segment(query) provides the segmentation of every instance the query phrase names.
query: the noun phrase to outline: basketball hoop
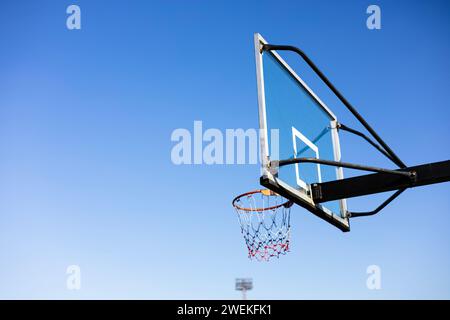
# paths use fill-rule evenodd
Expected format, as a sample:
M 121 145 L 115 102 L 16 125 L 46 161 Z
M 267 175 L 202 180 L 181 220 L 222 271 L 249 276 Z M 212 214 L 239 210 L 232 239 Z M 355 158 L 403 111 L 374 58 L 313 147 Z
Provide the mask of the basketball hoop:
M 289 251 L 290 231 L 290 212 L 293 202 L 285 199 L 279 195 L 266 189 L 248 192 L 240 195 L 235 198 L 232 203 L 237 212 L 242 233 L 248 249 L 249 259 L 254 258 L 267 261 L 272 257 L 277 257 Z

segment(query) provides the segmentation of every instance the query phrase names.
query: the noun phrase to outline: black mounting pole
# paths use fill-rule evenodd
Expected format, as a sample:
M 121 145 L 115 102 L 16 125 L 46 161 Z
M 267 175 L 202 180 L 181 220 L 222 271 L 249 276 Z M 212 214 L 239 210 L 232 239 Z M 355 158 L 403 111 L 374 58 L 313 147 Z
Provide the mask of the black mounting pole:
M 396 175 L 391 172 L 381 172 L 337 180 L 319 183 L 315 183 L 311 184 L 311 192 L 315 203 L 319 203 L 348 198 L 402 189 L 411 188 L 427 185 L 441 183 L 450 181 L 450 160 L 440 162 L 430 163 L 396 170 L 396 171 L 406 173 L 414 173 L 411 179 L 405 179 L 404 177 Z
M 316 73 L 320 78 L 332 91 L 347 108 L 358 120 L 365 128 L 386 151 L 392 158 L 392 160 L 395 164 L 401 168 L 405 168 L 406 166 L 387 144 L 380 137 L 357 111 L 337 89 L 304 52 L 298 48 L 293 46 L 283 45 L 278 45 L 264 44 L 261 49 L 265 51 L 278 50 L 291 51 L 296 53 L 300 55 L 304 60 Z

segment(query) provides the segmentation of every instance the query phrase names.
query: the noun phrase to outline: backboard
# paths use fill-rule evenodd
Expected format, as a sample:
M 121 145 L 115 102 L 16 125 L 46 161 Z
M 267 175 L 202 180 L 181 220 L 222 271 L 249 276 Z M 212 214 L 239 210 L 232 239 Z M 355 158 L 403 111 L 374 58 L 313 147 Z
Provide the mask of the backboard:
M 308 86 L 281 57 L 276 51 L 263 51 L 261 46 L 267 43 L 259 33 L 254 35 L 257 76 L 260 135 L 260 148 L 262 168 L 261 184 L 266 187 L 299 205 L 344 231 L 350 230 L 345 199 L 332 201 L 319 204 L 314 203 L 311 193 L 311 184 L 343 179 L 343 168 L 313 163 L 303 163 L 280 167 L 274 172 L 273 168 L 269 168 L 270 161 L 297 158 L 314 158 L 337 161 L 341 158 L 336 116 L 330 110 Z

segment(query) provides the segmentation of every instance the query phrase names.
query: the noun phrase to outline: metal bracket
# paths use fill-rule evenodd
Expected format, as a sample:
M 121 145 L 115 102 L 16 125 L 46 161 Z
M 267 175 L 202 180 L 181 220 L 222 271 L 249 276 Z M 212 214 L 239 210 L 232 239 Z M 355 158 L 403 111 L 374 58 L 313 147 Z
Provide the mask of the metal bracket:
M 271 175 L 276 176 L 278 174 L 279 168 L 279 161 L 277 160 L 273 160 L 275 161 L 269 161 L 268 165 L 268 169 Z

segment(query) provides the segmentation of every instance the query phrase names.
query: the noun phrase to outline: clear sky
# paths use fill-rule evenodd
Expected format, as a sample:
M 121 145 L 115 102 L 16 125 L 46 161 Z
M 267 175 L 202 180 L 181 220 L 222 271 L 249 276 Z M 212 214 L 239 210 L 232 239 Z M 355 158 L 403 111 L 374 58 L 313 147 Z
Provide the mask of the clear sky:
M 256 80 L 252 33 L 259 32 L 271 43 L 296 45 L 304 49 L 408 165 L 449 159 L 450 9 L 448 1 L 179 1 L 2 1 L 0 16 L 0 298 L 50 298 L 229 299 L 241 297 L 234 289 L 235 277 L 253 277 L 255 287 L 247 296 L 259 299 L 309 299 L 450 298 L 450 184 L 442 184 L 409 190 L 377 216 L 352 220 L 352 232 L 343 233 L 300 208 L 292 209 L 292 245 L 290 254 L 266 263 L 249 261 L 231 200 L 236 194 L 258 188 L 259 165 L 174 165 L 171 160 L 171 133 L 178 128 L 192 129 L 194 120 L 202 120 L 204 128 L 254 128 L 258 126 Z M 392 166 L 362 141 L 345 134 L 341 138 L 343 161 L 386 166 Z M 312 75 L 309 82 L 343 123 L 360 128 L 340 104 L 322 89 Z M 66 29 L 66 8 L 72 3 L 81 6 L 82 30 Z M 368 30 L 366 8 L 374 2 L 381 7 L 382 30 Z M 350 210 L 359 211 L 374 208 L 386 195 L 348 200 Z M 66 289 L 66 267 L 77 264 L 81 269 L 81 290 Z M 381 267 L 381 290 L 368 290 L 366 268 L 372 264 Z M 293 67 L 303 68 L 295 55 L 285 54 L 285 58 Z

